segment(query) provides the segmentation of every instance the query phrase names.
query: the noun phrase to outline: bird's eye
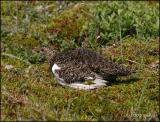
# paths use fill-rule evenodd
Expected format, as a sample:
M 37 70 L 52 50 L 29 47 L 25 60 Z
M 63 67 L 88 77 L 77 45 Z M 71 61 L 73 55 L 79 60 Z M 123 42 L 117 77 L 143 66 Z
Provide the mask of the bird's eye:
M 43 52 L 44 50 L 42 47 L 41 51 Z

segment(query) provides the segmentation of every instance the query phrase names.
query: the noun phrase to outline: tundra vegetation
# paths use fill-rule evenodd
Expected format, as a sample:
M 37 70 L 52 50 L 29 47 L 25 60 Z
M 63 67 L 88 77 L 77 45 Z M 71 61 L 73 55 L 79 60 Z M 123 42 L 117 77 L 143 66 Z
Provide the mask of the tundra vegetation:
M 108 121 L 115 120 L 144 121 L 158 121 L 160 116 L 159 111 L 159 84 L 158 86 L 159 77 L 159 3 L 155 1 L 117 1 L 87 2 L 77 1 L 75 2 L 69 1 L 3 1 L 1 3 L 1 121 L 26 120 L 40 120 L 83 121 Z M 45 59 L 39 54 L 38 50 L 41 47 L 46 45 L 50 46 L 56 50 L 61 51 L 65 51 L 79 47 L 90 48 L 102 54 L 106 59 L 111 60 L 120 64 L 137 69 L 135 74 L 125 77 L 119 77 L 106 87 L 90 91 L 84 91 L 60 86 L 51 74 L 49 74 L 48 69 L 49 65 Z

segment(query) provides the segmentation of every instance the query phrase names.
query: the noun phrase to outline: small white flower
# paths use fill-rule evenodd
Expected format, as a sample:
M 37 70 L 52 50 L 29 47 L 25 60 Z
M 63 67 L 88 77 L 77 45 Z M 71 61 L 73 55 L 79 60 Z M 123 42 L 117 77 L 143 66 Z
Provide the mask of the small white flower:
M 12 66 L 14 65 L 7 65 L 6 64 L 5 69 L 9 70 L 15 67 Z
M 98 35 L 96 39 L 99 39 L 101 37 L 99 36 Z

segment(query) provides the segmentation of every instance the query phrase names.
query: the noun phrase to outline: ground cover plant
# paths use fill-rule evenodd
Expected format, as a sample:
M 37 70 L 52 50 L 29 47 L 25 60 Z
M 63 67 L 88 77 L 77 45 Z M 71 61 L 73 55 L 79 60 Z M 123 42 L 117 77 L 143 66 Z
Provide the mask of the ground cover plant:
M 108 121 L 115 120 L 146 121 L 158 121 L 160 116 L 159 111 L 159 25 L 159 2 L 120 2 L 114 1 L 93 2 L 89 2 L 53 1 L 55 2 L 47 1 L 44 2 L 40 1 L 17 1 L 2 1 L 1 4 L 1 121 L 26 120 L 47 120 L 76 121 L 80 120 L 87 121 Z M 108 59 L 128 67 L 136 68 L 136 73 L 126 77 L 119 77 L 106 87 L 90 91 L 84 91 L 60 86 L 54 78 L 48 71 L 49 64 L 47 63 L 46 59 L 39 54 L 38 49 L 43 46 L 47 46 L 47 45 L 59 51 L 64 51 L 78 47 L 89 48 L 95 50 Z

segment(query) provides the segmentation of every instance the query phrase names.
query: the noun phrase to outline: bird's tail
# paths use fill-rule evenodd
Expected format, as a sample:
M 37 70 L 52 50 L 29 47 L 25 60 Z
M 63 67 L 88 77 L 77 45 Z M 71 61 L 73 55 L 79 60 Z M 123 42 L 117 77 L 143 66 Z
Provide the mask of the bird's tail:
M 122 67 L 124 68 L 119 68 L 121 69 L 117 71 L 117 75 L 121 76 L 125 76 L 129 75 L 133 73 L 136 73 L 136 69 L 134 68 L 126 68 Z

